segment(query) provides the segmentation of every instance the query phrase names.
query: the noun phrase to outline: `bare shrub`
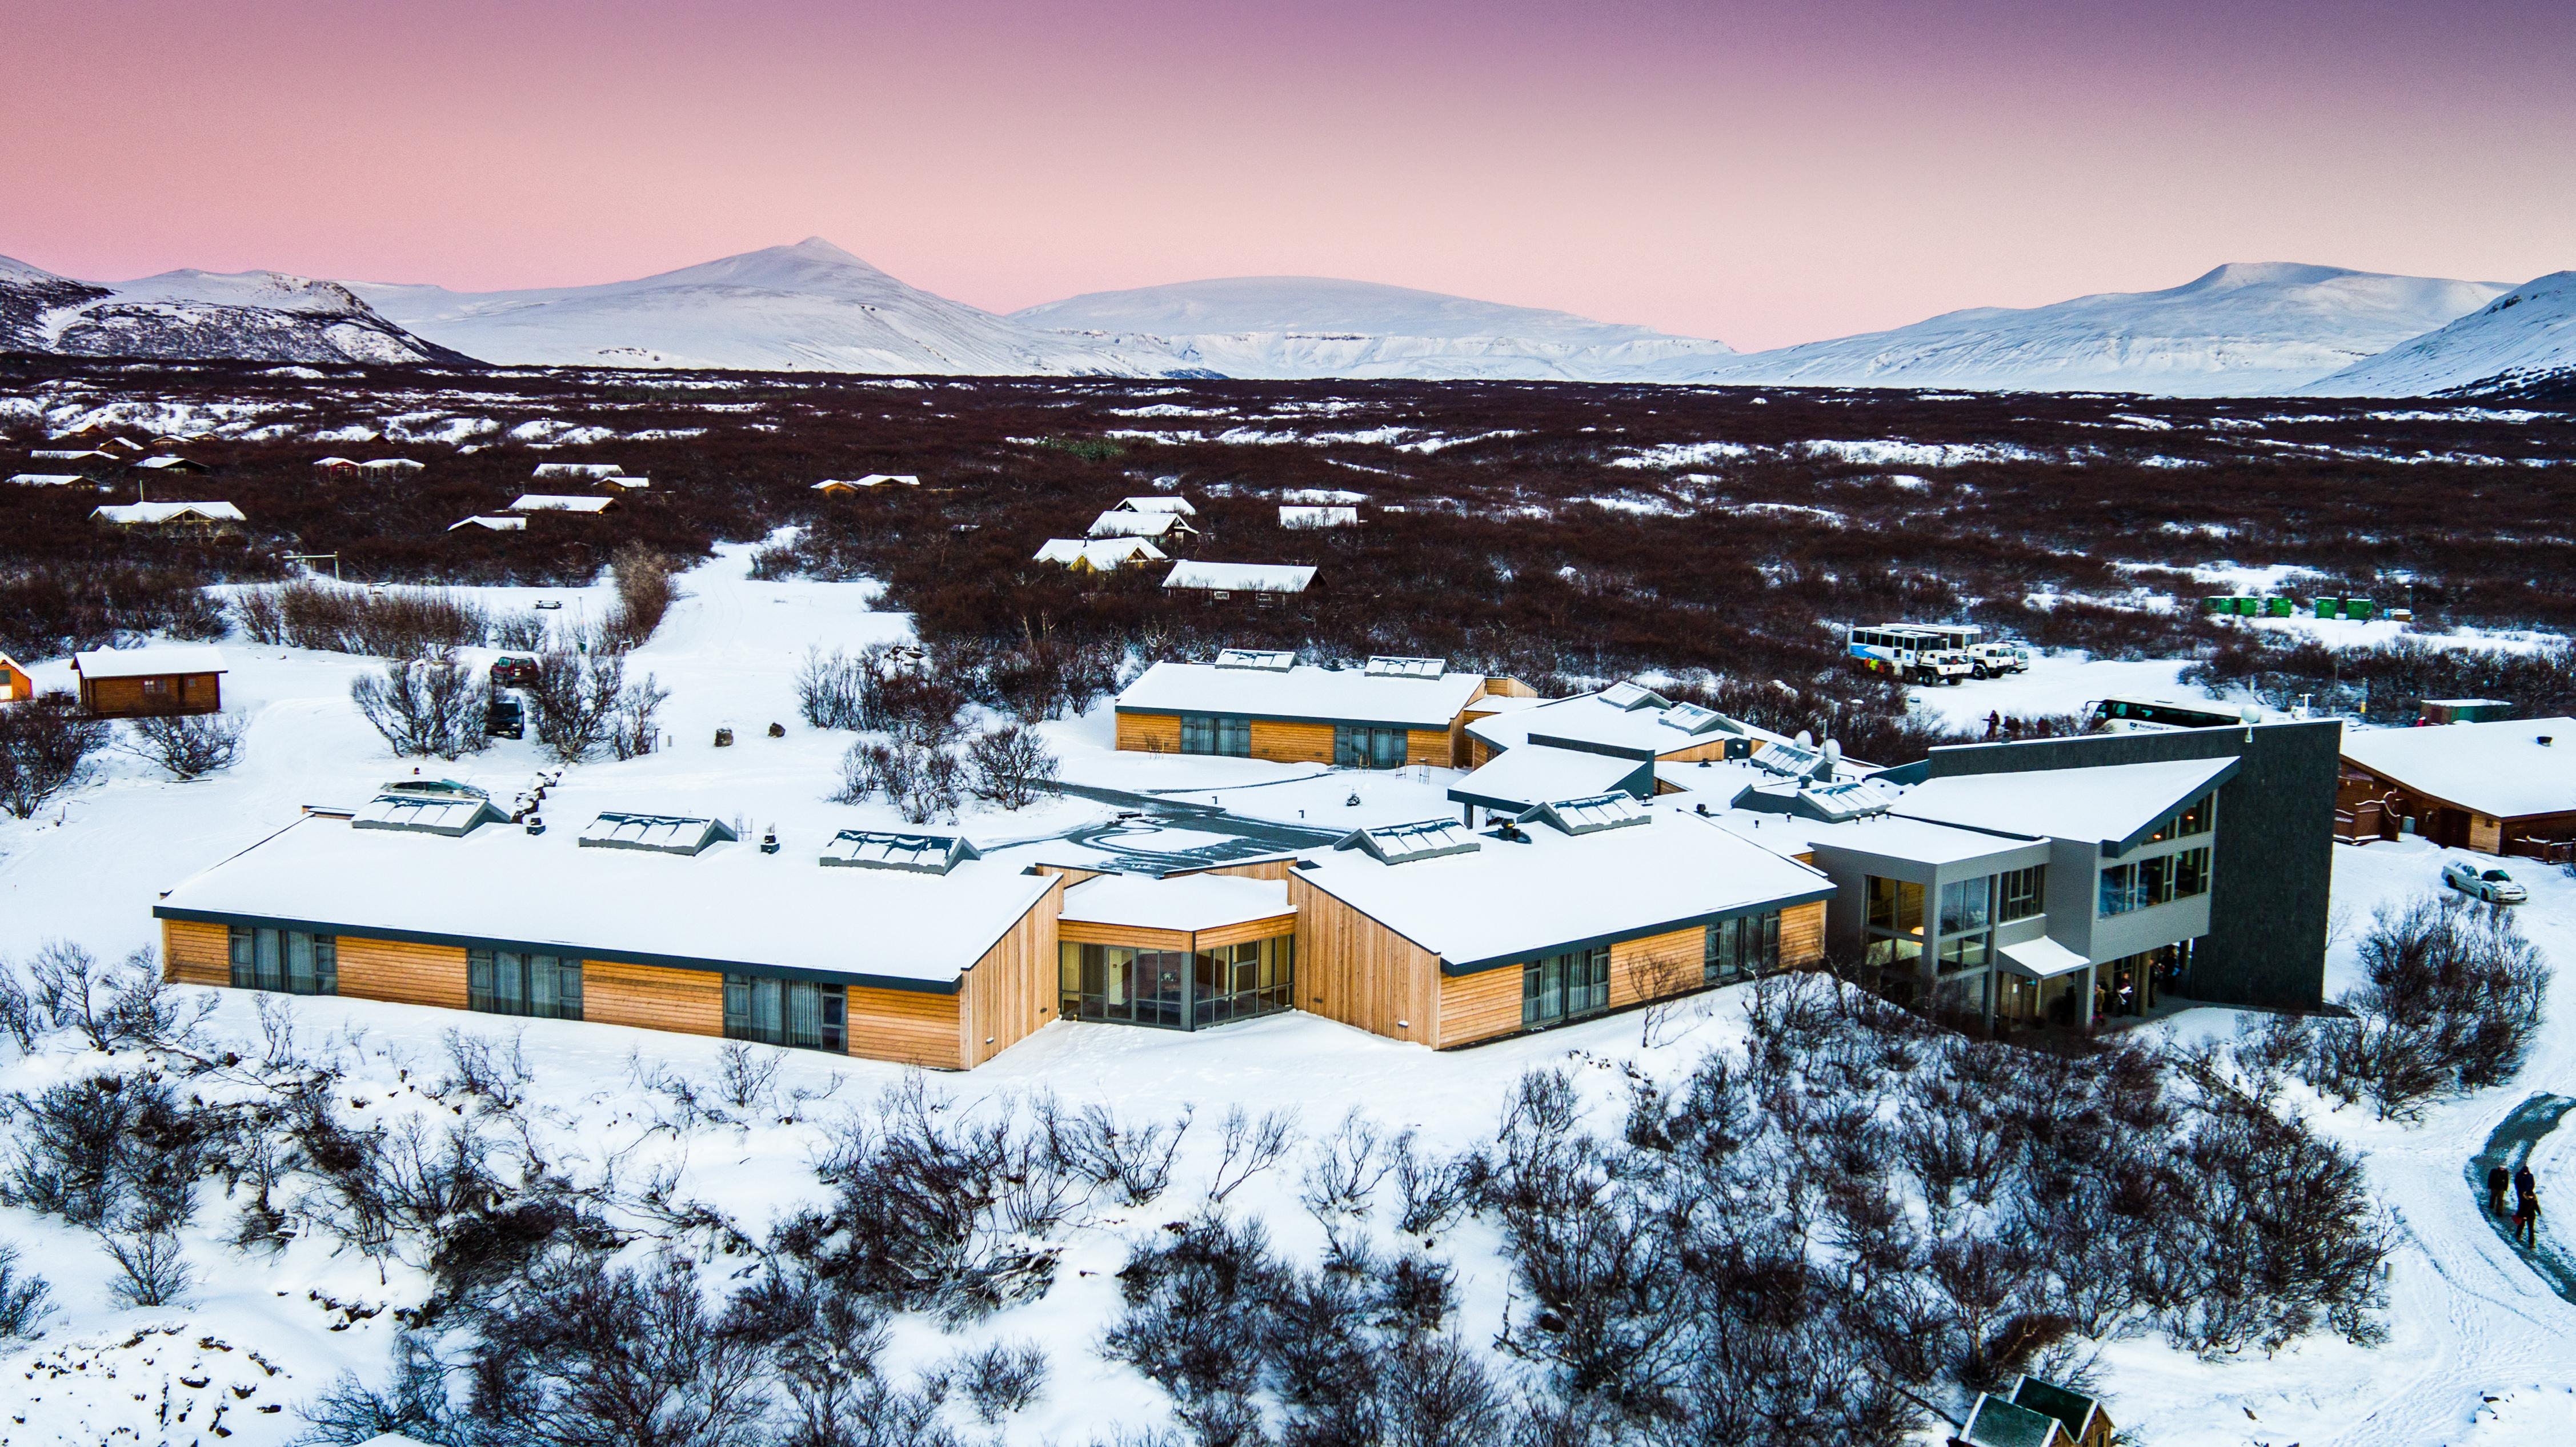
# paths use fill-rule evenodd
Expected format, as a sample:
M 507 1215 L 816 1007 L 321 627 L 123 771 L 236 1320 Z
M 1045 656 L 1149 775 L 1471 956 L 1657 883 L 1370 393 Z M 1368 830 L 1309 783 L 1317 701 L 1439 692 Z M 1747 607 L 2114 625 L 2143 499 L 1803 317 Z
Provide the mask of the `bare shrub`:
M 564 763 L 578 763 L 595 755 L 609 738 L 626 690 L 622 660 L 597 653 L 581 654 L 558 650 L 539 655 L 536 678 L 525 690 L 530 706 L 532 728 L 539 742 Z M 644 721 L 649 728 L 649 708 Z
M 2513 1077 L 2543 1022 L 2552 970 L 2505 910 L 2429 895 L 2404 906 L 2383 906 L 2358 947 L 2367 983 L 2340 999 L 2352 1018 L 2314 1021 L 2299 1069 L 2319 1090 L 2345 1100 L 2370 1100 L 2383 1118 L 2414 1119 L 2435 1098 L 2504 1083 Z
M 977 1419 L 987 1426 L 997 1426 L 1006 1418 L 1034 1404 L 1043 1395 L 1048 1377 L 1048 1359 L 1045 1350 L 1034 1342 L 996 1342 L 958 1357 L 944 1373 L 951 1383 L 962 1389 Z
M 20 1270 L 18 1252 L 14 1246 L 0 1242 L 0 1340 L 20 1339 L 33 1334 L 50 1313 L 50 1286 L 42 1276 Z
M 1138 1206 L 1150 1203 L 1167 1188 L 1180 1145 L 1188 1133 L 1195 1107 L 1185 1105 L 1179 1117 L 1131 1126 L 1106 1105 L 1093 1104 L 1072 1115 L 1054 1117 L 1050 1144 L 1056 1159 L 1070 1172 L 1099 1186 L 1113 1187 L 1125 1205 Z
M 719 1073 L 724 1101 L 738 1109 L 749 1110 L 770 1100 L 775 1079 L 783 1063 L 783 1054 L 773 1049 L 756 1047 L 740 1041 L 729 1041 L 719 1050 Z
M 1409 1235 L 1428 1235 L 1455 1222 L 1471 1203 L 1475 1173 L 1482 1161 L 1470 1156 L 1441 1159 L 1421 1150 L 1415 1131 L 1406 1130 L 1388 1146 L 1389 1169 L 1398 1187 L 1400 1206 L 1398 1228 Z
M 398 658 L 385 664 L 382 674 L 363 675 L 352 681 L 351 696 L 358 709 L 398 756 L 431 757 L 452 760 L 484 750 L 490 744 L 485 729 L 489 698 L 487 687 L 474 671 L 449 653 L 423 658 Z
M 1377 1188 L 1394 1166 L 1375 1124 L 1354 1109 L 1346 1115 L 1337 1130 L 1311 1147 L 1299 1197 L 1310 1212 L 1321 1218 L 1364 1216 L 1373 1204 Z
M 524 1055 L 522 1034 L 512 1033 L 500 1044 L 481 1034 L 451 1028 L 441 1031 L 440 1040 L 448 1058 L 448 1073 L 435 1089 L 436 1096 L 460 1094 L 489 1104 L 493 1109 L 515 1113 L 525 1101 L 525 1089 L 534 1080 L 534 1071 Z
M 835 802 L 858 804 L 880 796 L 898 808 L 908 822 L 919 824 L 954 815 L 960 801 L 961 766 L 953 754 L 899 738 L 887 741 L 862 740 L 854 743 L 843 757 L 841 786 L 832 797 Z
M 770 1406 L 765 1356 L 758 1344 L 725 1329 L 706 1307 L 694 1269 L 684 1257 L 667 1252 L 634 1269 L 612 1266 L 587 1253 L 551 1254 L 479 1314 L 480 1338 L 471 1351 L 472 1410 L 478 1419 L 519 1439 L 573 1447 L 750 1447 Z
M 612 755 L 619 760 L 633 759 L 653 752 L 659 738 L 658 709 L 670 696 L 668 691 L 660 687 L 654 675 L 647 673 L 640 681 L 626 686 L 620 691 L 609 722 L 607 742 Z
M 966 745 L 963 769 L 965 788 L 973 797 L 1011 809 L 1026 808 L 1058 775 L 1058 761 L 1040 736 L 1019 724 L 1010 724 L 975 735 Z
M 436 1447 L 469 1447 L 471 1427 L 460 1421 L 447 1384 L 450 1371 L 420 1334 L 407 1330 L 396 1338 L 394 1373 L 382 1392 L 368 1387 L 354 1375 L 343 1375 L 313 1403 L 301 1409 L 309 1425 L 308 1440 L 326 1447 L 358 1447 L 391 1433 Z
M 108 743 L 112 730 L 106 722 L 87 717 L 76 699 L 68 693 L 55 692 L 0 709 L 0 805 L 15 817 L 25 820 L 58 796 L 87 782 L 93 772 L 88 758 Z
M 617 601 L 598 631 L 600 647 L 608 652 L 621 654 L 643 644 L 657 630 L 679 593 L 674 579 L 678 564 L 670 557 L 640 543 L 629 543 L 612 556 L 611 567 Z
M 189 780 L 230 767 L 238 758 L 247 721 L 236 713 L 155 716 L 130 721 L 120 747 L 169 771 L 176 779 Z
M 800 713 L 807 725 L 822 729 L 860 729 L 868 727 L 873 679 L 865 654 L 855 660 L 837 649 L 826 655 L 817 648 L 809 648 L 796 679 Z
M 308 578 L 269 587 L 244 589 L 233 597 L 234 620 L 253 641 L 317 650 L 367 654 L 394 659 L 416 658 L 482 643 L 489 627 L 488 611 L 470 596 L 443 589 L 355 587 Z
M 496 615 L 492 618 L 487 636 L 491 647 L 513 652 L 530 653 L 541 651 L 547 642 L 549 626 L 543 614 L 530 610 Z
M 1239 1105 L 1230 1107 L 1222 1122 L 1221 1157 L 1208 1189 L 1208 1199 L 1220 1204 L 1253 1176 L 1274 1166 L 1285 1157 L 1294 1143 L 1297 1118 L 1293 1108 L 1265 1112 L 1256 1123 Z
M 76 1029 L 94 1049 L 109 1051 L 129 1045 L 145 1048 L 187 1045 L 215 1003 L 208 997 L 186 1004 L 167 986 L 150 951 L 137 950 L 115 965 L 104 965 L 80 945 L 56 939 L 42 946 L 30 964 L 32 1014 L 40 1014 L 52 1029 Z
M 102 1243 L 122 1273 L 110 1282 L 110 1293 L 117 1302 L 128 1307 L 157 1307 L 178 1302 L 194 1285 L 194 1272 L 174 1231 L 143 1229 L 109 1231 L 102 1234 Z

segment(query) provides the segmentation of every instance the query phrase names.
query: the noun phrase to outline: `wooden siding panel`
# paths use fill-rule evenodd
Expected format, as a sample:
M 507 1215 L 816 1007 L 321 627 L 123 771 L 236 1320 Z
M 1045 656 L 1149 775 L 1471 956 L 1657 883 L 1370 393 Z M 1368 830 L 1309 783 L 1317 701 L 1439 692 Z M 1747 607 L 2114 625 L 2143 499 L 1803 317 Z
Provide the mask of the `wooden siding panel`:
M 1194 949 L 1212 949 L 1261 939 L 1291 936 L 1296 932 L 1297 917 L 1293 913 L 1251 921 L 1195 932 L 1192 938 Z
M 1408 764 L 1425 764 L 1440 767 L 1455 767 L 1458 742 L 1463 739 L 1463 726 L 1454 722 L 1450 728 L 1408 731 L 1407 760 Z
M 961 995 L 851 987 L 846 991 L 848 1053 L 856 1056 L 940 1069 L 959 1069 L 966 1063 L 961 1056 Z
M 586 1021 L 716 1037 L 723 1036 L 723 977 L 722 973 L 593 960 L 583 960 L 583 1017 Z
M 212 986 L 230 986 L 230 928 L 221 924 L 192 921 L 163 920 L 163 979 L 168 982 Z
M 1522 1029 L 1523 969 L 1504 967 L 1468 975 L 1441 978 L 1439 989 L 1439 1047 L 1446 1049 L 1516 1033 Z
M 1188 950 L 1191 946 L 1191 935 L 1187 932 L 1083 921 L 1058 920 L 1058 938 L 1064 942 L 1115 945 L 1157 950 Z
M 368 939 L 343 935 L 337 938 L 338 994 L 351 997 L 460 1009 L 468 1008 L 466 952 L 462 947 Z
M 1164 753 L 1180 753 L 1180 720 L 1178 715 L 1118 712 L 1115 716 L 1116 724 L 1115 748 L 1119 750 Z
M 1438 1037 L 1438 957 L 1294 874 L 1288 880 L 1291 901 L 1297 912 L 1296 1007 L 1390 1038 L 1430 1044 Z
M 1611 1008 L 1616 1009 L 1701 988 L 1705 978 L 1706 926 L 1695 926 L 1688 929 L 1617 942 L 1611 946 L 1610 981 Z
M 970 1068 L 1009 1048 L 1054 1018 L 1059 1001 L 1059 924 L 1060 886 L 1038 901 L 965 975 L 959 987 L 959 1065 Z
M 1822 962 L 1825 954 L 1826 901 L 1816 901 L 1783 909 L 1781 925 L 1781 962 L 1784 967 L 1808 967 Z
M 1334 760 L 1334 728 L 1331 724 L 1293 722 L 1255 718 L 1249 722 L 1251 757 L 1275 761 L 1312 763 L 1330 765 Z

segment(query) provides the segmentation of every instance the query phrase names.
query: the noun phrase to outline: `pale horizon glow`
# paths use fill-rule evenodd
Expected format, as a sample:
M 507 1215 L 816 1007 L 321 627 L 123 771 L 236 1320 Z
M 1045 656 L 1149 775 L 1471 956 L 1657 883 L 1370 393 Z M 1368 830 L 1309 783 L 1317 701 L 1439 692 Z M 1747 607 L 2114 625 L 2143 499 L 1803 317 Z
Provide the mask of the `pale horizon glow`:
M 1940 7 L 1848 0 L 1797 8 L 1690 0 L 1280 0 L 1269 6 L 956 0 L 937 11 L 815 0 L 519 6 L 455 0 L 366 8 L 277 0 L 223 6 L 34 0 L 13 9 L 14 78 L 0 94 L 0 254 L 76 278 L 121 280 L 190 266 L 496 290 L 620 281 L 819 234 L 910 284 L 998 313 L 1082 293 L 1229 276 L 1335 276 L 1570 312 L 1758 348 L 1902 325 L 1944 311 L 2173 287 L 2229 261 L 2288 261 L 2512 283 L 2576 263 L 2576 6 L 2501 0 L 2449 4 L 1971 0 Z

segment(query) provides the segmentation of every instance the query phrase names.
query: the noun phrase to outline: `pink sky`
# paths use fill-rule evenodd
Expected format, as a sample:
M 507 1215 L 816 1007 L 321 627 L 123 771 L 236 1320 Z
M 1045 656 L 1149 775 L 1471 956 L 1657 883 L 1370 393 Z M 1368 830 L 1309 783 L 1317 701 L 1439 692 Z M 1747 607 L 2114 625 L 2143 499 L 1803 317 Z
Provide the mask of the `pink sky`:
M 16 0 L 0 116 L 0 253 L 68 275 L 114 280 L 187 265 L 497 289 L 616 280 L 821 234 L 913 284 L 996 311 L 1086 292 L 1220 275 L 1300 274 L 1359 278 L 1577 312 L 1760 347 L 1900 324 L 1943 310 L 2175 285 L 2225 260 L 2290 260 L 2510 282 L 2576 264 L 2576 5 L 2557 3 L 1985 3 L 1279 0 L 1269 4 L 957 0 L 923 8 L 767 0 L 719 5 Z

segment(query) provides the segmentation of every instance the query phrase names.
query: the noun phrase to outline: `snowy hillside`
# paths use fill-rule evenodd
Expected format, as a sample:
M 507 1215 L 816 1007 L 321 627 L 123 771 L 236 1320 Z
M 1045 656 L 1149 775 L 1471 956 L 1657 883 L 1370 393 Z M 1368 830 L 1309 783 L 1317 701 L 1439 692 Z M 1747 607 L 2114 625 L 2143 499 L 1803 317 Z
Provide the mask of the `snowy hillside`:
M 2312 394 L 2352 396 L 2420 396 L 2457 390 L 2484 393 L 2515 393 L 2576 384 L 2576 271 L 2562 271 L 2536 279 L 2468 315 L 2333 374 L 2305 389 Z
M 465 360 L 403 331 L 340 284 L 266 271 L 226 274 L 181 270 L 126 283 L 104 284 L 76 281 L 0 257 L 0 349 L 82 356 L 118 356 L 192 360 L 235 359 L 286 362 L 400 363 Z
M 1599 381 L 1666 380 L 1733 351 L 1722 342 L 1671 335 L 1642 327 L 1605 323 L 1563 312 L 1513 306 L 1367 282 L 1305 277 L 1249 277 L 1211 280 L 1079 296 L 1014 312 L 1013 320 L 1107 346 L 1160 353 L 1178 364 L 1243 378 L 1561 379 Z
M 788 370 L 955 375 L 1151 375 L 1162 370 L 1077 341 L 1029 331 L 1006 319 L 908 285 L 818 237 L 794 245 L 770 248 L 632 281 L 566 288 L 463 294 L 438 287 L 358 283 L 352 288 L 398 322 L 441 344 L 497 364 Z
M 2500 284 L 2387 275 L 2285 263 L 2226 264 L 2183 286 L 2156 292 L 2098 294 L 2029 309 L 1979 308 L 1953 312 L 1893 330 L 1748 354 L 1701 371 L 1701 380 L 1825 386 L 1930 386 L 2004 390 L 2124 390 L 2174 395 L 2268 395 L 2288 392 L 2476 310 L 2508 289 Z

